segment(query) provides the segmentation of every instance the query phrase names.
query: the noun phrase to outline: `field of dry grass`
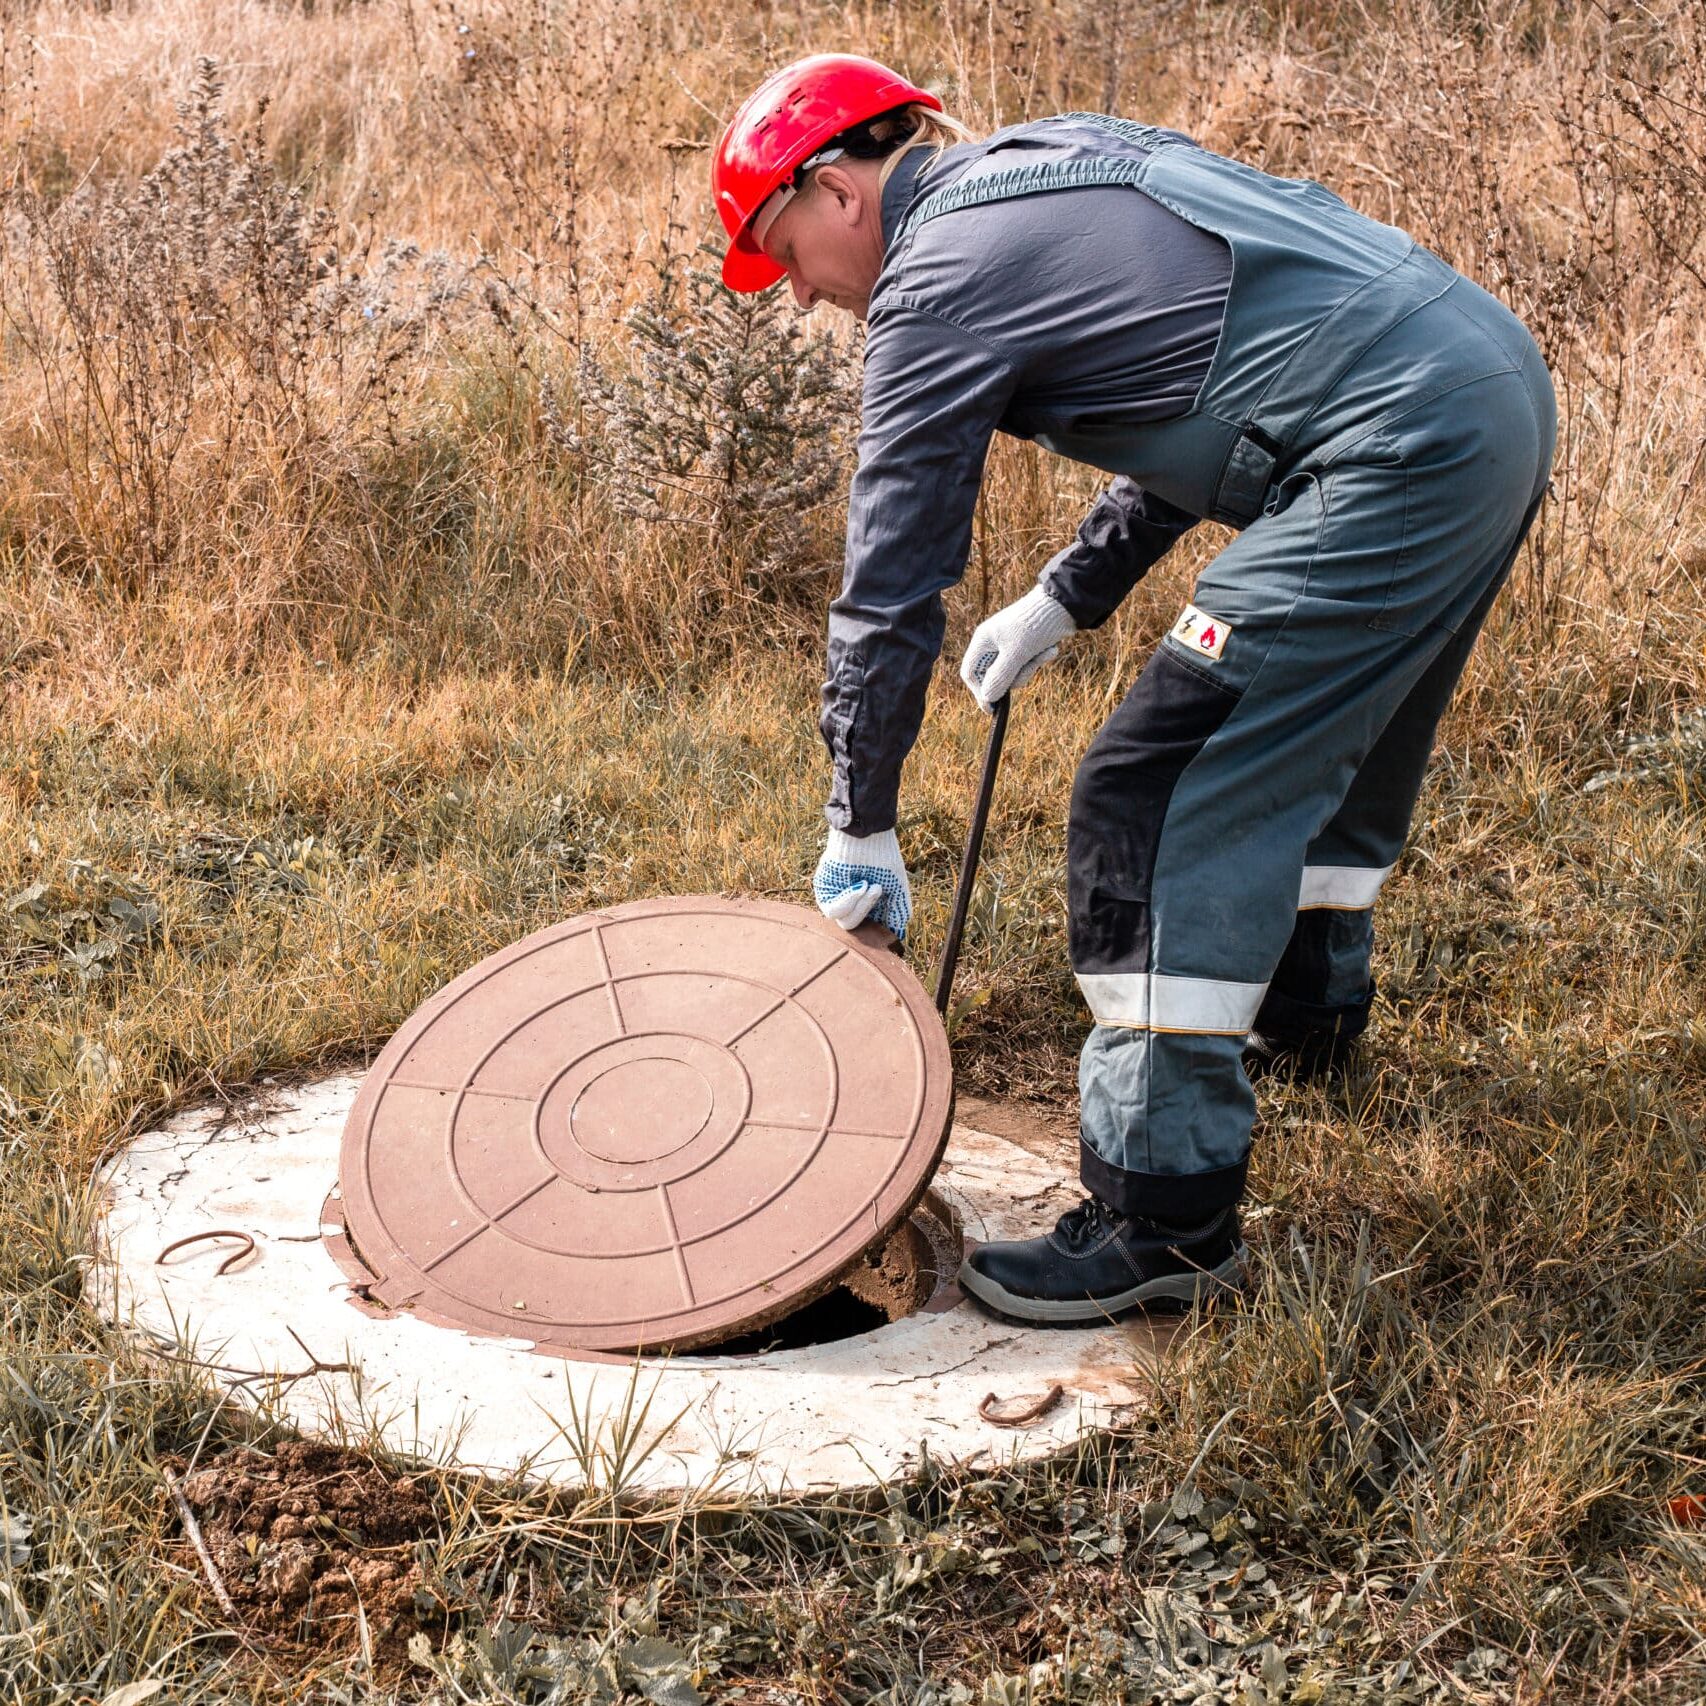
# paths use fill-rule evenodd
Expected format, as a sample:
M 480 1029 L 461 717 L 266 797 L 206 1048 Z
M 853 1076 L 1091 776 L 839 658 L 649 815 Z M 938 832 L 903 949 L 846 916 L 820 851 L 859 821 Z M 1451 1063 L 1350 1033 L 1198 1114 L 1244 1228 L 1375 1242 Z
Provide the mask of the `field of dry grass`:
M 1706 1417 L 1706 34 L 1690 1 L 1030 0 L 675 7 L 652 0 L 15 0 L 0 9 L 0 1166 L 0 1699 L 26 1701 L 935 1701 L 1706 1700 Z M 187 1371 L 146 1364 L 81 1305 L 99 1156 L 173 1108 L 368 1055 L 431 990 L 498 944 L 597 903 L 714 889 L 802 898 L 816 854 L 825 768 L 813 721 L 854 405 L 847 337 L 768 301 L 732 303 L 701 280 L 706 144 L 763 66 L 831 45 L 872 52 L 923 77 L 978 126 L 1087 105 L 1165 122 L 1404 224 L 1523 313 L 1555 368 L 1564 424 L 1552 498 L 1451 712 L 1408 853 L 1382 904 L 1376 1030 L 1342 1087 L 1264 1087 L 1252 1185 L 1256 1295 L 1181 1340 L 1154 1416 L 1068 1459 L 1012 1476 L 930 1470 L 869 1506 L 635 1507 L 615 1471 L 573 1498 L 416 1473 L 383 1543 L 414 1572 L 401 1621 L 220 1610 L 182 1536 L 163 1468 L 272 1462 L 279 1436 Z M 1208 536 L 1165 564 L 1018 707 L 966 959 L 954 1046 L 963 1088 L 1068 1107 L 1082 1016 L 1064 957 L 1063 818 L 1074 760 L 1185 596 Z M 1094 489 L 1082 473 L 1011 444 L 995 452 L 946 652 L 1068 533 Z M 983 724 L 946 671 L 902 797 L 922 964 L 940 941 Z M 1201 1522 L 1224 1569 L 1194 1572 L 1173 1545 L 1175 1515 Z M 408 1471 L 352 1441 L 350 1462 L 397 1489 Z

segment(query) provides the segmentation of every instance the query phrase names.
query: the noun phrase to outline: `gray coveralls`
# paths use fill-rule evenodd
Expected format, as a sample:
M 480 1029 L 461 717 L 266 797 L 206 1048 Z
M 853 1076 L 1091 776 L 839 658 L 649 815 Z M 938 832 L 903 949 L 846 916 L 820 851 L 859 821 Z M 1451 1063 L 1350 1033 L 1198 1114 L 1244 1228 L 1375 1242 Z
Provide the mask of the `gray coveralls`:
M 1075 780 L 1068 832 L 1071 961 L 1094 1021 L 1081 1058 L 1081 1171 L 1086 1186 L 1119 1210 L 1180 1228 L 1200 1224 L 1242 1195 L 1255 1103 L 1239 1058 L 1251 1026 L 1277 1037 L 1362 1028 L 1371 994 L 1372 905 L 1405 840 L 1437 721 L 1544 493 L 1556 428 L 1551 383 L 1531 336 L 1505 307 L 1398 231 L 1358 215 L 1318 184 L 1273 178 L 1151 127 L 1083 113 L 1006 131 L 953 157 L 952 180 L 915 198 L 891 240 L 871 317 L 932 222 L 1009 200 L 1087 186 L 1118 186 L 1154 200 L 1230 247 L 1231 277 L 1218 344 L 1195 402 L 1165 420 L 1040 421 L 1012 409 L 1000 426 L 1121 476 L 1130 531 L 1153 536 L 1125 565 L 1126 587 L 1197 516 L 1242 529 L 1199 578 L 1190 603 L 1087 752 Z M 886 647 L 935 656 L 942 630 L 933 586 L 908 621 L 864 622 L 844 589 L 839 647 L 833 618 L 823 729 L 838 770 L 829 819 L 858 832 L 888 827 L 858 813 L 854 779 L 869 748 L 911 744 L 917 720 L 861 709 Z M 1078 616 L 1071 558 L 1062 553 L 1041 582 Z M 1021 146 L 1042 136 L 1063 145 L 1041 160 Z M 874 771 L 899 774 L 893 751 L 870 759 Z

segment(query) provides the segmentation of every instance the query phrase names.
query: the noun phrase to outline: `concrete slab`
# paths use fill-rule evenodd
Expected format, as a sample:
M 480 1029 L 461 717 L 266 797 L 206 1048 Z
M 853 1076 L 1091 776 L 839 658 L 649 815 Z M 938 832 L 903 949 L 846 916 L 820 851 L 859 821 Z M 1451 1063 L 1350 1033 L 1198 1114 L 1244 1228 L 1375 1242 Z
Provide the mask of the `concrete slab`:
M 926 1451 L 938 1461 L 990 1464 L 1051 1453 L 1145 1403 L 1169 1324 L 1137 1321 L 1091 1330 L 1041 1330 L 1000 1321 L 952 1289 L 919 1314 L 834 1343 L 753 1355 L 570 1359 L 536 1351 L 527 1337 L 481 1337 L 400 1314 L 364 1314 L 329 1247 L 321 1210 L 336 1181 L 340 1138 L 362 1079 L 352 1074 L 268 1093 L 248 1107 L 193 1110 L 135 1141 L 107 1167 L 102 1257 L 91 1274 L 91 1294 L 108 1315 L 166 1354 L 194 1357 L 245 1402 L 263 1401 L 306 1433 L 375 1433 L 393 1448 L 465 1468 L 577 1485 L 608 1480 L 614 1456 L 627 1460 L 626 1486 L 660 1491 L 690 1488 L 776 1493 L 856 1487 L 906 1474 Z M 1048 1225 L 1078 1192 L 1056 1164 L 1006 1138 L 956 1123 L 933 1189 L 971 1240 L 1026 1234 Z M 993 1426 L 978 1410 L 993 1392 L 996 1415 L 1020 1413 L 1058 1384 L 1062 1396 L 1021 1429 Z M 226 1229 L 239 1236 L 199 1239 L 156 1261 L 175 1241 Z

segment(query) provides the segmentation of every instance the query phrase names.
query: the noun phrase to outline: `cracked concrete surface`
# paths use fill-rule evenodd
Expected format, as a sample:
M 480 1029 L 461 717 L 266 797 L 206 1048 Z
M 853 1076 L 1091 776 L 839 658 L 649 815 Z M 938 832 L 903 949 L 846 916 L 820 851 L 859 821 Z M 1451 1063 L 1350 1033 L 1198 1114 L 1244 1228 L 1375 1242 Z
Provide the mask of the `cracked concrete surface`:
M 340 1138 L 360 1077 L 348 1075 L 268 1093 L 253 1106 L 189 1111 L 137 1140 L 108 1165 L 102 1256 L 90 1279 L 95 1300 L 112 1317 L 169 1355 L 194 1357 L 248 1402 L 264 1401 L 306 1433 L 378 1432 L 392 1448 L 469 1468 L 579 1485 L 590 1469 L 572 1443 L 592 1432 L 608 1444 L 626 1425 L 650 1447 L 631 1484 L 660 1490 L 703 1486 L 771 1493 L 863 1485 L 906 1473 L 926 1450 L 939 1461 L 1001 1462 L 1053 1452 L 1146 1399 L 1164 1324 L 1155 1334 L 1142 1324 L 1087 1330 L 1028 1329 L 998 1320 L 954 1292 L 907 1319 L 831 1344 L 752 1356 L 569 1360 L 535 1353 L 526 1339 L 481 1337 L 399 1315 L 365 1315 L 349 1300 L 350 1281 L 322 1241 L 321 1209 L 336 1179 Z M 957 1123 L 934 1187 L 974 1241 L 1044 1229 L 1077 1195 L 1075 1184 L 1033 1148 Z M 1065 1398 L 1024 1430 L 995 1428 L 977 1415 L 986 1393 L 1005 1401 L 1040 1395 L 1059 1382 Z M 176 1240 L 223 1227 L 253 1236 L 257 1251 L 221 1277 L 215 1270 L 239 1245 L 233 1240 L 194 1242 L 157 1266 L 158 1253 Z

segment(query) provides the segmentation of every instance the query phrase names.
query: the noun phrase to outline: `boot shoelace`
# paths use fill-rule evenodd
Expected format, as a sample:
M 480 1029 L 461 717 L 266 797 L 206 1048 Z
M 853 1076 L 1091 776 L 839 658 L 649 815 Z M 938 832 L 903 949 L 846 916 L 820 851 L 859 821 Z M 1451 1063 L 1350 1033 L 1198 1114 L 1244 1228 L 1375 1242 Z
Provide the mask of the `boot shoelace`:
M 1080 1204 L 1060 1217 L 1056 1228 L 1070 1247 L 1077 1248 L 1113 1226 L 1117 1218 L 1109 1208 L 1094 1196 L 1089 1196 Z

